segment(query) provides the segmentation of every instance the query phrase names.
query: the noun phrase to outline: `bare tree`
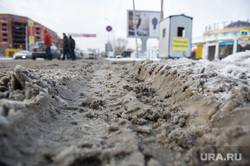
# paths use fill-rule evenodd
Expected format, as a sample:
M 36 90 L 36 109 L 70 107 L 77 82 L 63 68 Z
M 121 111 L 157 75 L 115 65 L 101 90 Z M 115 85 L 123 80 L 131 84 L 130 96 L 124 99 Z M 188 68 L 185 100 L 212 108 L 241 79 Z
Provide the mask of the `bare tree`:
M 116 53 L 117 53 L 121 54 L 124 50 L 125 52 L 126 47 L 128 43 L 128 40 L 127 39 L 119 38 L 116 40 L 115 47 Z

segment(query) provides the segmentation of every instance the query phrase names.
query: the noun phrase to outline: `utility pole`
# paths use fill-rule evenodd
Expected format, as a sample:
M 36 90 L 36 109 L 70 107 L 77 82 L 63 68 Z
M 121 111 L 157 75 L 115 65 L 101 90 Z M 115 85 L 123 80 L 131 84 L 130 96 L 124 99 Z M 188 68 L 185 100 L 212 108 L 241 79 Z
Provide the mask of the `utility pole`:
M 161 21 L 163 18 L 163 0 L 161 0 L 161 6 L 160 19 Z
M 25 26 L 25 38 L 26 50 L 29 51 L 28 38 L 28 26 Z
M 114 56 L 116 51 L 115 44 L 115 31 L 113 29 L 113 48 Z
M 135 9 L 135 5 L 134 0 L 133 1 L 133 12 L 134 26 L 134 32 L 136 44 L 136 55 L 137 59 L 139 56 L 138 55 L 138 51 L 137 38 L 137 32 L 136 27 L 137 29 L 136 24 L 136 20 Z

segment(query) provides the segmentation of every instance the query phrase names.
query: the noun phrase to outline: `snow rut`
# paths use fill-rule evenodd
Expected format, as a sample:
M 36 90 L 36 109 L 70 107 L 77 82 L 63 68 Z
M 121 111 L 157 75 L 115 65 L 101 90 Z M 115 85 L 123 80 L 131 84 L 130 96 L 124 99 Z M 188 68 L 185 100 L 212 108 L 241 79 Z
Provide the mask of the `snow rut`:
M 193 66 L 200 66 L 196 61 L 189 61 L 181 64 L 175 63 L 154 63 L 150 61 L 145 61 L 133 63 L 98 61 L 83 61 L 67 62 L 59 64 L 53 61 L 46 64 L 35 64 L 26 68 L 19 66 L 15 67 L 13 72 L 6 73 L 1 77 L 0 90 L 0 141 L 0 165 L 41 165 L 62 166 L 91 165 L 139 165 L 143 166 L 164 165 L 193 165 L 192 152 L 199 146 L 239 145 L 239 141 L 247 146 L 250 130 L 247 120 L 249 116 L 248 110 L 249 106 L 249 89 L 244 80 L 228 80 L 220 77 L 214 72 L 210 72 L 203 66 L 197 67 L 193 70 Z M 222 80 L 226 80 L 222 89 L 211 86 L 210 82 L 218 82 Z M 233 100 L 236 105 L 222 95 L 223 92 L 235 94 Z M 233 121 L 232 117 L 239 117 Z M 237 84 L 237 88 L 232 86 Z M 230 119 L 230 124 L 226 121 Z

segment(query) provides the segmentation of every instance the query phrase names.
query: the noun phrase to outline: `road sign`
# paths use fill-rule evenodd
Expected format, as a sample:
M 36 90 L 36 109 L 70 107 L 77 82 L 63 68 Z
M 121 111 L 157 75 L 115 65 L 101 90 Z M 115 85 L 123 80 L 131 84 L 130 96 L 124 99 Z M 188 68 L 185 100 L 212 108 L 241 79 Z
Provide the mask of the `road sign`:
M 240 37 L 249 36 L 249 30 L 240 30 Z M 248 38 L 242 38 L 242 40 L 248 40 Z
M 242 47 L 246 47 L 247 46 L 249 42 L 247 40 L 241 39 L 243 40 L 239 40 L 238 42 L 241 46 Z
M 107 26 L 106 29 L 108 32 L 112 31 L 112 27 L 111 26 Z

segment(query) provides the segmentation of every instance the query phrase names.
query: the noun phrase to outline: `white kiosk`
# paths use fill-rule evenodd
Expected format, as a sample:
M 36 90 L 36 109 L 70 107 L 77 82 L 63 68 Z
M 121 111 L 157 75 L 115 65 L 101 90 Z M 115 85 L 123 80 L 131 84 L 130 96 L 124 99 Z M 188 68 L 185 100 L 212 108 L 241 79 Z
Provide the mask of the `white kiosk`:
M 183 14 L 181 15 L 173 15 L 166 18 L 160 21 L 160 25 L 159 46 L 159 58 L 176 58 L 187 57 L 187 58 L 191 57 L 191 49 L 192 43 L 191 45 L 192 33 L 192 22 L 193 18 Z

